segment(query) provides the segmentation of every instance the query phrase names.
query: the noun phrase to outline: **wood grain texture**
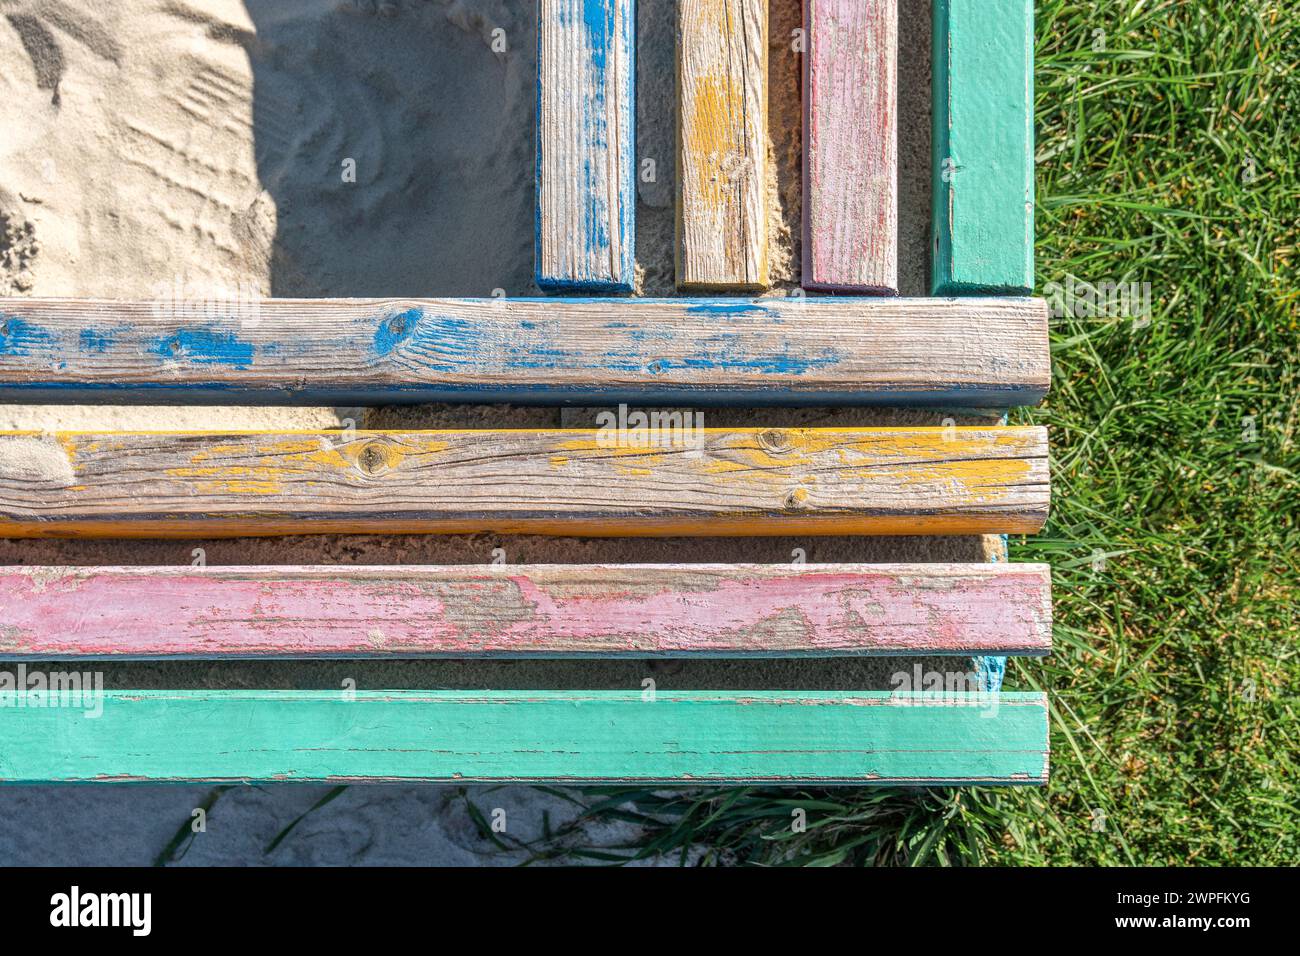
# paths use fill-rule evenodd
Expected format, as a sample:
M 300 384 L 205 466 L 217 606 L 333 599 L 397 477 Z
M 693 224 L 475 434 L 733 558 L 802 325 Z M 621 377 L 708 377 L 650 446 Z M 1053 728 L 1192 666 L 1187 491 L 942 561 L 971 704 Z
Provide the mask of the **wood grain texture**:
M 1033 0 L 933 0 L 933 237 L 932 286 L 934 295 L 1028 294 L 1033 286 L 1034 198 L 1033 101 Z
M 0 707 L 0 782 L 363 781 L 746 782 L 1037 784 L 1046 783 L 1048 756 L 1046 700 L 1038 693 L 936 695 L 910 692 L 677 691 L 643 699 L 641 691 L 355 691 L 350 699 L 338 691 L 230 690 L 116 690 L 103 692 L 99 717 L 88 720 L 88 708 L 42 706 L 30 692 L 9 692 L 8 706 Z
M 598 565 L 347 567 L 17 567 L 0 570 L 0 656 L 35 658 L 486 656 L 491 657 L 827 657 L 902 654 L 1047 654 L 1051 643 L 1050 571 L 1046 565 Z
M 684 290 L 760 290 L 769 286 L 766 209 L 768 0 L 679 0 L 678 59 L 678 181 L 676 282 Z
M 812 289 L 897 295 L 898 287 L 897 86 L 898 0 L 805 0 L 806 72 L 804 103 L 803 287 Z
M 542 289 L 631 292 L 634 282 L 635 157 L 634 152 L 634 0 L 538 0 L 538 54 L 536 192 L 536 281 Z
M 1049 493 L 1046 432 L 1040 427 L 981 428 L 701 429 L 692 433 L 669 426 L 658 429 L 601 429 L 306 432 L 0 433 L 0 537 L 98 536 L 163 537 L 382 532 L 483 532 L 610 536 L 837 534 L 954 534 L 1038 531 L 1046 517 Z
M 998 407 L 1038 402 L 1050 383 L 1046 303 L 1033 299 L 757 298 L 753 299 L 619 299 L 265 300 L 250 314 L 188 315 L 148 300 L 0 299 L 0 402 L 271 403 L 350 405 L 449 401 L 614 404 L 930 404 Z

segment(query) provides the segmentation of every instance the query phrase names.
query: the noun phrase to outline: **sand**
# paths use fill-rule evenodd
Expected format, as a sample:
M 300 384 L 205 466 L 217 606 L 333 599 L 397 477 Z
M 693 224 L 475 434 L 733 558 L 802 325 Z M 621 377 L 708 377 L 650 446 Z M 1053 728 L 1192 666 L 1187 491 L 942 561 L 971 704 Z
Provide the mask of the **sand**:
M 477 0 L 120 0 L 112 4 L 36 0 L 0 4 L 0 294 L 150 298 L 180 286 L 194 294 L 234 296 L 430 296 L 537 295 L 532 279 L 535 30 L 533 1 Z M 797 547 L 812 561 L 986 560 L 999 546 L 993 538 L 592 540 L 477 535 L 456 537 L 374 536 L 167 542 L 0 542 L 1 564 L 188 564 L 200 546 L 209 564 L 487 562 L 499 546 L 511 563 L 606 561 L 788 561 Z M 511 862 L 475 831 L 464 801 L 507 808 L 511 835 L 526 840 L 575 813 L 569 804 L 529 788 L 355 787 L 313 815 L 273 855 L 262 855 L 266 843 L 328 788 L 284 786 L 223 792 L 184 862 L 301 863 Z M 639 687 L 644 676 L 671 688 L 886 688 L 897 660 L 805 662 L 159 662 L 101 665 L 107 687 L 336 687 L 349 676 L 361 687 Z M 149 863 L 212 788 L 188 786 L 0 789 L 0 862 Z M 532 409 L 482 406 L 361 409 L 0 407 L 0 429 L 329 428 L 351 419 L 362 427 L 577 426 L 593 423 L 596 409 Z M 638 293 L 672 295 L 675 0 L 639 0 L 637 156 L 655 160 L 656 178 L 638 185 Z M 929 2 L 902 0 L 900 19 L 900 280 L 904 294 L 924 295 L 928 269 Z M 769 224 L 772 274 L 779 293 L 797 287 L 800 228 L 800 64 L 791 44 L 799 0 L 771 0 Z M 834 409 L 766 410 L 707 411 L 706 425 L 941 423 L 944 412 Z M 596 842 L 627 838 L 618 828 L 586 833 Z

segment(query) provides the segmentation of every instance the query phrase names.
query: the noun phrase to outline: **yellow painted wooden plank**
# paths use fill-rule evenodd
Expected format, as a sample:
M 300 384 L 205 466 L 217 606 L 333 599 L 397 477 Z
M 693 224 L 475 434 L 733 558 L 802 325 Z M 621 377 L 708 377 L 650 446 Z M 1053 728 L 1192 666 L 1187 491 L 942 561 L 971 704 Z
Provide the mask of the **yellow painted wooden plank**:
M 707 429 L 678 414 L 593 429 L 309 432 L 0 432 L 0 535 L 15 537 L 70 536 L 173 536 L 372 532 L 480 532 L 605 535 L 946 534 L 1037 531 L 1045 519 L 1049 496 L 1046 432 L 1040 427 L 981 428 Z
M 759 290 L 769 286 L 766 219 L 767 83 L 768 0 L 680 0 L 679 11 L 678 58 L 678 132 L 677 285 L 684 290 Z

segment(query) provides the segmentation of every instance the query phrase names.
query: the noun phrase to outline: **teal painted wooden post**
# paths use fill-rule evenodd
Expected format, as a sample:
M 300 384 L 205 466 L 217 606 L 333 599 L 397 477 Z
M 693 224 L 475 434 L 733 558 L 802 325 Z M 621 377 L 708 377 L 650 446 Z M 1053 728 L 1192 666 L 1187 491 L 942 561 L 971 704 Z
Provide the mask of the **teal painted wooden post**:
M 0 782 L 367 781 L 744 782 L 1042 784 L 1047 774 L 1047 716 L 1045 695 L 794 691 L 683 691 L 646 696 L 640 691 L 428 691 L 138 690 L 107 691 L 90 697 L 89 706 L 33 700 L 33 691 L 0 691 Z
M 1033 0 L 933 0 L 933 234 L 932 291 L 934 295 L 1029 294 L 1033 285 Z

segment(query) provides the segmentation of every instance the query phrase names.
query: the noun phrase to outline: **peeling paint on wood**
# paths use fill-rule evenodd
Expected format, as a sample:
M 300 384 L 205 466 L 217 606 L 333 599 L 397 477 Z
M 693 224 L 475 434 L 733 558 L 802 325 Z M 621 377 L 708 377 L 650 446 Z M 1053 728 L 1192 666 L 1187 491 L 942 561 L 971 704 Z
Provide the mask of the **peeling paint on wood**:
M 1034 231 L 1033 80 L 1033 0 L 933 0 L 933 238 L 932 287 L 934 295 L 1028 294 L 1033 285 Z
M 319 432 L 130 432 L 0 433 L 0 537 L 168 537 L 339 533 L 493 532 L 586 535 L 958 534 L 1038 531 L 1047 516 L 1049 490 L 1046 430 L 1040 427 L 647 429 L 462 430 Z M 75 482 L 7 478 L 6 456 L 16 446 L 28 455 L 33 437 L 65 457 Z
M 760 290 L 769 286 L 766 209 L 768 0 L 680 0 L 677 58 L 678 102 L 678 181 L 676 282 L 684 290 Z
M 897 295 L 898 219 L 897 158 L 897 0 L 805 0 L 806 66 L 804 109 L 803 286 L 812 289 Z
M 692 404 L 922 404 L 991 407 L 1037 403 L 1051 381 L 1045 302 L 1035 299 L 769 298 L 581 299 L 268 300 L 252 303 L 247 312 L 194 317 L 176 314 L 150 301 L 0 298 L 0 401 L 21 403 L 288 404 L 352 405 L 431 402 L 479 402 L 679 405 Z
M 635 158 L 634 151 L 634 0 L 538 0 L 538 81 L 536 181 L 536 281 L 542 289 L 631 292 L 634 279 Z
M 0 657 L 47 659 L 74 657 L 280 657 L 463 656 L 514 657 L 824 657 L 905 654 L 1047 654 L 1051 643 L 1050 571 L 1046 565 L 634 565 L 212 567 L 19 567 L 0 570 Z
M 44 707 L 28 693 L 10 692 L 9 706 L 0 707 L 0 782 L 282 782 L 410 781 L 689 782 L 1041 784 L 1047 780 L 1048 747 L 1046 698 L 1041 693 L 951 694 L 822 691 L 660 692 L 648 697 L 639 691 L 452 691 L 117 690 L 104 692 L 97 720 L 78 707 Z

